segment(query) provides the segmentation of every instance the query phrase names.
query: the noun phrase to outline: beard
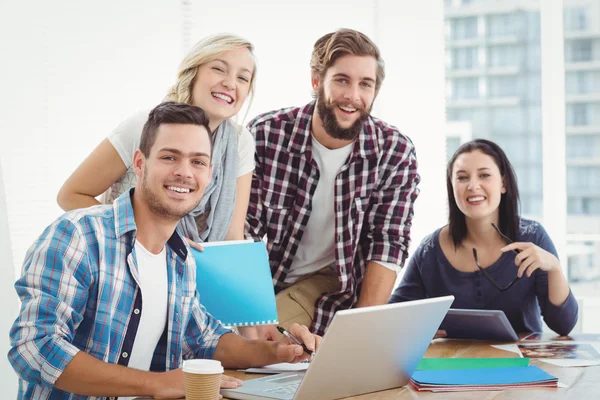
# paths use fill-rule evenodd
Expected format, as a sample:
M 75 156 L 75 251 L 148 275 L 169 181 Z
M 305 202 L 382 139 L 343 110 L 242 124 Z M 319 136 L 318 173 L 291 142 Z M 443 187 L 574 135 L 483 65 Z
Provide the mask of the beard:
M 318 114 L 323 123 L 323 127 L 328 135 L 335 139 L 348 140 L 355 140 L 362 130 L 364 122 L 369 118 L 372 107 L 372 103 L 368 111 L 364 108 L 360 108 L 357 110 L 360 114 L 358 118 L 350 127 L 346 128 L 341 127 L 338 122 L 334 110 L 339 104 L 335 102 L 328 103 L 325 95 L 323 86 L 321 86 L 317 98 L 317 105 L 316 105 Z
M 185 216 L 195 208 L 198 204 L 194 204 L 190 206 L 172 207 L 162 202 L 154 191 L 153 191 L 148 183 L 147 175 L 148 169 L 145 167 L 141 186 L 141 190 L 146 203 L 151 212 L 160 217 L 172 221 L 178 221 Z M 181 180 L 177 182 L 170 182 L 169 185 L 187 184 Z

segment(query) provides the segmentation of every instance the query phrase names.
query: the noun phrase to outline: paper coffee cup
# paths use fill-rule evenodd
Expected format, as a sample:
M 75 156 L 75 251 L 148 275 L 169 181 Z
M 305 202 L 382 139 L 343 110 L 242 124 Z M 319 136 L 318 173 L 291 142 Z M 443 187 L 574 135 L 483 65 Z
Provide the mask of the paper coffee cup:
M 218 399 L 222 374 L 224 370 L 220 362 L 216 360 L 200 359 L 194 359 L 192 360 L 185 360 L 183 364 L 184 380 L 185 392 L 186 400 L 214 400 Z

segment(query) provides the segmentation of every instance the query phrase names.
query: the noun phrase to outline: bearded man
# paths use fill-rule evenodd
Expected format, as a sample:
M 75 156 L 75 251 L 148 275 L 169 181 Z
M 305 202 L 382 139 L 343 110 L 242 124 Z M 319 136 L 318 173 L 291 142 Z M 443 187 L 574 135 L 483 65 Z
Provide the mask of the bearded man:
M 310 326 L 313 333 L 323 334 L 337 310 L 383 304 L 387 303 L 398 273 L 407 256 L 414 203 L 418 195 L 419 178 L 414 144 L 394 127 L 369 115 L 384 78 L 384 64 L 378 48 L 365 34 L 349 29 L 342 29 L 319 38 L 315 43 L 311 60 L 311 80 L 315 100 L 303 107 L 282 109 L 260 115 L 250 122 L 249 129 L 256 138 L 256 163 L 246 224 L 247 236 L 260 240 L 266 239 L 275 289 L 280 325 L 288 326 L 296 322 Z M 266 328 L 243 328 L 241 332 L 248 336 L 275 337 L 275 332 Z

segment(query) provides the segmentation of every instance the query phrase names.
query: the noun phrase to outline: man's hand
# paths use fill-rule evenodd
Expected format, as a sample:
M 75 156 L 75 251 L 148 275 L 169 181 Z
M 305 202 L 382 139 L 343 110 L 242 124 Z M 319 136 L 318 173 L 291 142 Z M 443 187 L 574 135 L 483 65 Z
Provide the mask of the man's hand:
M 166 399 L 183 398 L 185 397 L 184 384 L 184 374 L 181 368 L 159 374 L 160 378 L 156 380 L 156 385 L 153 397 L 159 399 Z M 220 388 L 236 388 L 242 385 L 243 381 L 226 375 L 222 375 Z
M 253 326 L 237 327 L 240 334 L 249 339 L 259 339 L 271 341 L 275 341 L 278 340 L 279 333 L 278 332 L 275 325 L 263 325 L 259 326 Z
M 284 336 L 282 336 L 276 349 L 279 362 L 298 362 L 311 359 L 311 355 L 306 353 L 302 347 L 296 344 L 290 339 Z M 302 343 L 312 352 L 316 352 L 322 340 L 322 337 L 312 334 L 306 326 L 295 323 L 290 326 L 292 327 L 287 331 Z

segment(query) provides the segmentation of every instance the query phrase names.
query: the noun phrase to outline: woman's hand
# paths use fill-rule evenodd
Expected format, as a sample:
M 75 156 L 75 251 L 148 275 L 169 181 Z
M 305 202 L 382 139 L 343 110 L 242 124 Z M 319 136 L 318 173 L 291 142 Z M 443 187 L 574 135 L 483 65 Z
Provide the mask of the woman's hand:
M 442 338 L 448 337 L 447 336 L 447 332 L 444 330 L 437 330 L 437 332 L 435 334 L 433 339 Z
M 200 243 L 197 243 L 186 237 L 185 239 L 191 247 L 201 252 L 203 252 L 204 248 L 203 247 Z
M 521 252 L 515 256 L 515 263 L 518 267 L 517 276 L 522 277 L 525 273 L 529 278 L 537 268 L 544 271 L 548 272 L 560 269 L 560 264 L 556 256 L 530 242 L 516 242 L 506 246 L 501 249 L 502 252 L 517 250 Z

